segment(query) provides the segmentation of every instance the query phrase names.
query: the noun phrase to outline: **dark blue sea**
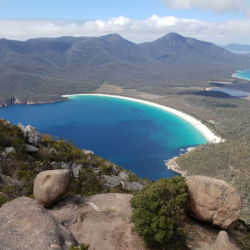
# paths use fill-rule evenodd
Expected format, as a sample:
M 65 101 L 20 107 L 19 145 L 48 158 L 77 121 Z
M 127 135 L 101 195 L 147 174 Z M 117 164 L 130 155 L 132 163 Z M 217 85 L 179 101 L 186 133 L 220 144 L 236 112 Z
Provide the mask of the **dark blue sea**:
M 32 125 L 40 132 L 67 139 L 72 139 L 79 148 L 91 150 L 97 155 L 111 160 L 124 168 L 129 169 L 143 178 L 146 177 L 156 180 L 163 177 L 174 177 L 176 174 L 165 166 L 164 161 L 176 156 L 180 156 L 181 149 L 185 149 L 189 147 L 207 143 L 207 141 L 202 134 L 186 121 L 172 114 L 152 106 L 124 99 L 101 96 L 92 96 L 72 96 L 70 100 L 62 102 L 46 104 L 26 105 L 16 105 L 5 107 L 0 109 L 0 117 L 9 120 L 14 124 Z

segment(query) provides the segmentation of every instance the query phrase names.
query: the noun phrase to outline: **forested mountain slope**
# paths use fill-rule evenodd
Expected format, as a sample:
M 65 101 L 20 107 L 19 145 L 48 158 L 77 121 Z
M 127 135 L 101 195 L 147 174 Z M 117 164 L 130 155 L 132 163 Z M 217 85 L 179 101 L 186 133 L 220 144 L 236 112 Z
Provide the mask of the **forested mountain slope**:
M 175 33 L 171 33 L 155 41 L 138 45 L 123 39 L 118 33 L 100 37 L 81 37 L 41 38 L 24 41 L 0 40 L 0 104 L 8 105 L 12 103 L 43 102 L 62 100 L 61 94 L 85 93 L 96 89 L 104 82 L 150 92 L 164 94 L 165 87 L 178 86 L 190 86 L 197 85 L 206 86 L 208 80 L 227 79 L 237 69 L 244 69 L 250 66 L 250 57 L 233 54 L 224 49 L 213 44 L 183 37 Z

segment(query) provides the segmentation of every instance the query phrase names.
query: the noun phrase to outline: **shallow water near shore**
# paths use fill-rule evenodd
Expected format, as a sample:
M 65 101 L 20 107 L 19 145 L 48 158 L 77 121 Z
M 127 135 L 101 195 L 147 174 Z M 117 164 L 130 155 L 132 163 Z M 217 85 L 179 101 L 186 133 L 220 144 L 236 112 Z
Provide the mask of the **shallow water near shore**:
M 168 170 L 163 161 L 180 155 L 180 150 L 185 149 L 189 147 L 207 143 L 206 139 L 199 131 L 186 121 L 172 114 L 152 106 L 132 101 L 116 98 L 101 96 L 71 96 L 69 101 L 48 104 L 26 105 L 14 105 L 0 109 L 0 117 L 9 120 L 14 124 L 22 123 L 24 125 L 31 125 L 37 128 L 38 131 L 67 139 L 72 139 L 76 145 L 80 148 L 92 150 L 97 155 L 111 160 L 121 166 L 134 172 L 143 178 L 146 177 L 156 180 L 163 177 L 172 177 L 176 175 L 172 170 Z
M 250 80 L 250 70 L 238 70 L 237 73 L 236 73 L 233 75 L 234 77 L 246 80 Z

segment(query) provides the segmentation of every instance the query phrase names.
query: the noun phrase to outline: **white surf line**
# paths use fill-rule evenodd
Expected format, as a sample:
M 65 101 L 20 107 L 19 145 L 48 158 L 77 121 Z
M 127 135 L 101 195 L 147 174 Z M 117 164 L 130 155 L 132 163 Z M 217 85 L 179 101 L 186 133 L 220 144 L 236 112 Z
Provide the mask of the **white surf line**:
M 183 119 L 188 122 L 192 125 L 211 143 L 218 143 L 226 141 L 217 136 L 205 126 L 202 122 L 197 120 L 193 117 L 180 111 L 176 110 L 172 108 L 155 103 L 148 101 L 143 100 L 129 97 L 120 96 L 116 95 L 96 94 L 74 94 L 70 95 L 62 95 L 62 97 L 79 96 L 83 95 L 84 96 L 103 96 L 117 98 L 133 101 L 149 105 L 163 110 L 173 114 Z

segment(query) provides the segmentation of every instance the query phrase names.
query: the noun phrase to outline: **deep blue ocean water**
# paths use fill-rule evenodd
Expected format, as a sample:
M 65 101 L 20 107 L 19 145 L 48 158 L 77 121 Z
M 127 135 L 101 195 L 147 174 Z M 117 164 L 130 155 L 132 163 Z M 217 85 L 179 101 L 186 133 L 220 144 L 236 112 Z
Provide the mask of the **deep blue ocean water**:
M 75 145 L 81 148 L 92 150 L 96 155 L 104 157 L 111 160 L 124 168 L 131 170 L 141 177 L 146 177 L 156 180 L 163 177 L 171 177 L 177 175 L 172 171 L 167 169 L 163 161 L 179 155 L 181 149 L 206 143 L 207 141 L 202 134 L 186 121 L 172 114 L 152 106 L 132 101 L 116 98 L 100 96 L 74 96 L 68 101 L 48 104 L 26 105 L 16 105 L 5 107 L 0 109 L 0 117 L 9 120 L 14 124 L 22 123 L 24 125 L 31 125 L 37 128 L 38 131 L 67 139 L 72 139 Z
M 247 80 L 250 80 L 250 70 L 238 70 L 237 73 L 234 74 L 234 77 Z

